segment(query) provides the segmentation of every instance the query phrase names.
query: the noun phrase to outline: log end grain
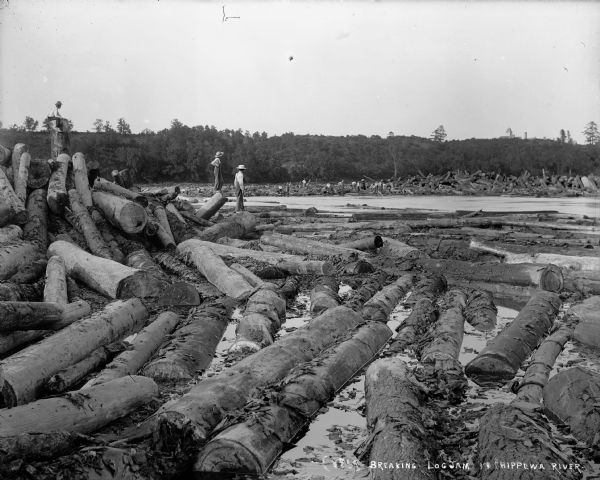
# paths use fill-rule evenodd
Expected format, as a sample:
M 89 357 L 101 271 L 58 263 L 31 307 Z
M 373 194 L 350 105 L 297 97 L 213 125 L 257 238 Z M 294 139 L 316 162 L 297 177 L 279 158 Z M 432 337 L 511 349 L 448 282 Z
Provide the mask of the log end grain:
M 259 459 L 246 447 L 241 443 L 231 439 L 222 438 L 213 440 L 209 443 L 198 458 L 194 465 L 193 470 L 198 473 L 207 472 L 237 473 L 260 474 L 265 470 Z
M 147 216 L 145 210 L 141 205 L 134 202 L 124 205 L 119 216 L 120 225 L 125 233 L 133 234 L 141 232 L 147 224 Z
M 504 355 L 496 354 L 489 354 L 485 355 L 481 355 L 475 358 L 465 366 L 465 374 L 477 384 L 481 386 L 488 386 L 492 387 L 502 385 L 512 379 L 516 373 L 518 369 L 514 367 Z
M 564 279 L 562 271 L 557 265 L 550 264 L 545 267 L 541 273 L 540 278 L 540 287 L 545 290 L 558 293 L 564 288 Z
M 127 277 L 120 281 L 117 290 L 117 298 L 122 299 L 126 299 L 134 297 L 142 298 L 153 297 L 160 297 L 168 286 L 167 282 L 156 278 L 150 273 L 142 271 L 139 271 L 134 274 Z

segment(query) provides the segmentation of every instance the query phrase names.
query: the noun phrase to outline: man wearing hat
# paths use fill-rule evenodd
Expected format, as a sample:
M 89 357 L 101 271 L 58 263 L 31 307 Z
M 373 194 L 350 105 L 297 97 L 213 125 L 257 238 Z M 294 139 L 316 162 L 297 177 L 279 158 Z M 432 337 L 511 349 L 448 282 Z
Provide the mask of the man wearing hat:
M 244 200 L 243 196 L 244 182 L 244 177 L 245 165 L 238 165 L 234 180 L 234 185 L 236 193 L 237 200 L 236 211 L 244 211 Z
M 223 179 L 221 171 L 221 158 L 224 152 L 218 151 L 215 154 L 215 159 L 210 164 L 214 167 L 214 193 L 220 192 L 223 184 Z

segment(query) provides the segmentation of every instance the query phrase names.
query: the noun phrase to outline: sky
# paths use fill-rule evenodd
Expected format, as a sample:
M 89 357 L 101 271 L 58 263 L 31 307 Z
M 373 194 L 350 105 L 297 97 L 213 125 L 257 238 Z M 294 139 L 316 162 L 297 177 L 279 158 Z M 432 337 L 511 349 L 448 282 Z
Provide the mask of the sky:
M 110 121 L 113 127 L 122 116 L 135 132 L 167 128 L 175 117 L 188 126 L 203 125 L 254 132 L 338 135 L 413 135 L 429 137 L 434 129 L 443 124 L 449 139 L 492 138 L 505 135 L 508 127 L 518 136 L 557 138 L 561 129 L 569 130 L 576 141 L 584 143 L 582 132 L 589 121 L 600 123 L 600 2 L 357 1 L 353 2 L 280 1 L 106 0 L 0 0 L 0 119 L 4 126 L 22 124 L 27 114 L 42 122 L 59 99 L 64 103 L 60 113 L 72 120 L 76 131 L 92 130 L 96 118 Z

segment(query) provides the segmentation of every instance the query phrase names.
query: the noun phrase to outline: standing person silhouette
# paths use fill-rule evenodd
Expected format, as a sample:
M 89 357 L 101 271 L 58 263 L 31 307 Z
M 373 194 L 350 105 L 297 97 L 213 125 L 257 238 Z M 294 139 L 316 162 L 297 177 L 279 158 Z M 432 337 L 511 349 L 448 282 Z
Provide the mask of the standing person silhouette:
M 236 207 L 237 212 L 245 210 L 244 205 L 244 177 L 245 165 L 238 165 L 234 180 L 234 185 L 236 193 L 237 202 Z
M 223 179 L 221 170 L 221 158 L 224 152 L 218 151 L 215 154 L 215 159 L 210 163 L 214 168 L 214 193 L 220 192 L 222 188 L 223 184 Z

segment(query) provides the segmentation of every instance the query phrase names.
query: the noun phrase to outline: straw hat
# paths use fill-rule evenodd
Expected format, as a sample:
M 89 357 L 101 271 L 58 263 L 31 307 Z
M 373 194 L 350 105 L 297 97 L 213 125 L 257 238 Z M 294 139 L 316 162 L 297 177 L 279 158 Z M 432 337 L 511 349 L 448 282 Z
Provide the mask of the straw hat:
M 217 151 L 215 154 L 216 157 L 221 157 L 224 153 L 225 152 Z
M 240 170 L 244 170 L 247 168 L 242 164 L 240 165 L 238 165 L 237 169 Z

